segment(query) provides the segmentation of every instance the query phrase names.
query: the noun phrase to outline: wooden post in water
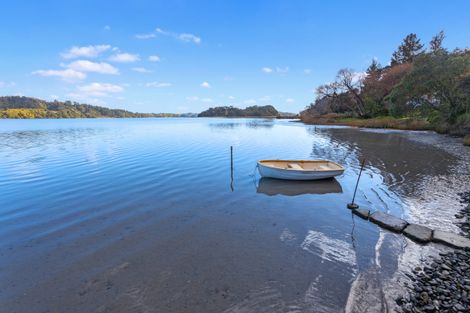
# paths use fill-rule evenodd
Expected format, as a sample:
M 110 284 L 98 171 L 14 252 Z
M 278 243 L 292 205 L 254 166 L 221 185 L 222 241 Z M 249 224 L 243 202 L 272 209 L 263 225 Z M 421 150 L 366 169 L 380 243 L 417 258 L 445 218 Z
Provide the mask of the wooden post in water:
M 357 181 L 354 192 L 352 200 L 352 202 L 347 204 L 347 208 L 352 209 L 356 209 L 360 207 L 356 204 L 354 202 L 357 190 L 360 179 L 363 169 L 365 162 L 365 157 L 362 161 L 360 170 Z
M 233 193 L 234 190 L 233 183 L 233 146 L 230 146 L 230 153 L 231 169 L 231 180 L 230 187 Z

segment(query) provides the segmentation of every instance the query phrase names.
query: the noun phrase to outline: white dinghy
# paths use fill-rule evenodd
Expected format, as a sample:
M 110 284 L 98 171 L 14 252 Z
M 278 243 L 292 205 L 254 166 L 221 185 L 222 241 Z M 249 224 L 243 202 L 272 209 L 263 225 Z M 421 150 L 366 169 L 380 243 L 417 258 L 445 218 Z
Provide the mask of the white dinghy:
M 258 163 L 258 169 L 262 177 L 266 177 L 289 180 L 316 180 L 330 178 L 343 174 L 344 170 L 344 167 L 334 162 L 326 160 L 260 160 Z

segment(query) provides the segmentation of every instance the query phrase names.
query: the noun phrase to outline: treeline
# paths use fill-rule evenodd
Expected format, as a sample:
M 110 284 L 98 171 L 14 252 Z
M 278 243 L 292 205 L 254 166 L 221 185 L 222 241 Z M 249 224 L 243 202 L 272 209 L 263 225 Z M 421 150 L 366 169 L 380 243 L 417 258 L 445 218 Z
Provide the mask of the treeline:
M 442 46 L 445 35 L 441 30 L 430 42 L 426 49 L 416 34 L 408 34 L 391 57 L 390 65 L 383 66 L 374 59 L 364 74 L 347 68 L 340 70 L 332 83 L 319 86 L 316 90 L 317 99 L 300 114 L 303 121 L 314 121 L 317 116 L 333 116 L 337 118 L 352 118 L 367 119 L 381 117 L 406 119 L 423 121 L 427 123 L 431 129 L 441 132 L 460 134 L 470 133 L 470 49 L 456 49 L 449 51 Z
M 210 108 L 198 114 L 199 117 L 277 117 L 280 113 L 271 105 L 267 105 L 265 106 L 250 106 L 243 109 L 238 108 L 231 106 L 222 106 L 218 107 Z
M 50 102 L 43 100 L 29 97 L 11 96 L 0 97 L 0 118 L 7 118 L 30 119 L 37 118 L 98 118 L 102 117 L 119 118 L 152 117 L 167 117 L 178 116 L 177 114 L 159 113 L 160 114 L 146 113 L 135 113 L 119 109 L 113 109 L 68 101 L 63 102 L 59 101 L 54 101 Z

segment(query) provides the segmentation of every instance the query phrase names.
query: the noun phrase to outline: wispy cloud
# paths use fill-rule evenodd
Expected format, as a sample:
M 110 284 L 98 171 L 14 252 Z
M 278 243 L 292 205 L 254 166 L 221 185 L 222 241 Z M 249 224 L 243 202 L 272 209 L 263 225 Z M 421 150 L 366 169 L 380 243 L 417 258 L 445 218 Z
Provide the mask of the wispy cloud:
M 178 35 L 177 34 L 177 38 L 183 41 L 188 42 L 192 42 L 196 44 L 200 44 L 201 40 L 201 38 L 196 36 L 192 34 L 187 33 L 183 33 Z
M 65 81 L 73 81 L 82 80 L 86 78 L 86 74 L 82 72 L 71 69 L 66 69 L 62 70 L 39 70 L 32 72 L 33 75 L 37 75 L 47 77 L 57 77 Z
M 144 40 L 147 39 L 155 38 L 156 36 L 156 34 L 154 33 L 148 33 L 144 34 L 137 34 L 134 36 L 138 39 Z
M 165 31 L 160 28 L 156 28 L 155 31 L 155 32 L 166 36 L 170 36 L 174 38 L 178 39 L 182 41 L 188 42 L 192 42 L 196 44 L 200 44 L 201 42 L 201 38 L 193 34 L 189 33 L 179 33 L 167 31 Z
M 119 74 L 119 70 L 115 67 L 110 64 L 103 62 L 99 62 L 99 63 L 86 60 L 78 60 L 66 65 L 67 68 L 80 72 L 93 72 L 103 74 L 110 74 L 115 75 Z
M 276 66 L 275 68 L 268 67 L 264 67 L 260 70 L 263 72 L 269 74 L 276 72 L 277 73 L 287 73 L 289 71 L 289 67 L 280 67 Z
M 86 85 L 79 86 L 78 85 L 77 90 L 82 93 L 89 96 L 102 97 L 108 96 L 111 93 L 119 93 L 124 91 L 124 88 L 121 86 L 108 83 L 101 83 L 96 82 Z
M 141 67 L 136 67 L 132 68 L 133 71 L 141 73 L 152 73 L 152 71 L 148 69 Z
M 65 52 L 61 53 L 61 56 L 66 59 L 70 59 L 77 58 L 81 57 L 94 58 L 98 56 L 104 52 L 112 48 L 111 47 L 110 45 L 91 45 L 89 46 L 84 46 L 80 47 L 78 46 L 74 46 Z
M 213 101 L 213 99 L 209 98 L 202 98 L 201 101 L 207 103 L 212 103 Z
M 264 102 L 272 100 L 271 99 L 271 97 L 269 96 L 264 96 L 260 98 L 257 100 Z
M 111 29 L 112 28 L 108 25 L 105 25 L 103 29 L 106 31 L 110 31 Z
M 211 85 L 206 81 L 203 82 L 199 85 L 204 88 L 211 88 Z
M 282 67 L 276 67 L 276 72 L 279 73 L 287 73 L 289 71 L 289 67 L 285 66 L 287 67 L 280 68 Z
M 114 55 L 113 55 L 108 59 L 113 62 L 124 63 L 130 63 L 135 62 L 140 60 L 140 56 L 138 54 L 122 53 L 118 53 Z
M 304 74 L 309 75 L 311 74 L 312 70 L 310 69 L 305 69 L 303 70 Z
M 152 55 L 148 57 L 148 60 L 151 62 L 160 62 L 161 60 L 161 58 L 157 55 Z
M 187 99 L 185 100 L 190 101 L 198 101 L 199 99 L 199 97 L 197 96 L 190 96 L 185 98 Z
M 284 101 L 287 103 L 294 103 L 295 101 L 295 100 L 291 98 L 288 98 Z
M 255 99 L 249 99 L 242 102 L 246 105 L 253 105 L 257 103 Z
M 165 82 L 148 82 L 150 83 L 146 83 L 145 86 L 148 87 L 160 88 L 171 87 L 172 85 L 171 83 Z
M 168 36 L 184 42 L 189 42 L 197 44 L 201 44 L 201 38 L 193 34 L 189 33 L 180 33 L 168 31 L 164 30 L 160 28 L 156 28 L 153 32 L 140 34 L 136 34 L 135 37 L 138 39 L 150 39 L 154 38 L 158 35 Z

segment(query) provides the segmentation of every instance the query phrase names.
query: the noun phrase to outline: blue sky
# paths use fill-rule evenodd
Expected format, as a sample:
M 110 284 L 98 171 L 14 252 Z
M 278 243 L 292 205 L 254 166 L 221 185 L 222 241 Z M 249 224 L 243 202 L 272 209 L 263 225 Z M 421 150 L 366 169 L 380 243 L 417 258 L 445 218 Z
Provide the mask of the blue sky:
M 348 67 L 360 72 L 365 70 L 373 57 L 383 64 L 387 64 L 392 53 L 408 33 L 415 31 L 426 45 L 433 35 L 442 29 L 446 32 L 445 47 L 470 47 L 470 1 L 325 1 L 142 1 L 44 1 L 4 1 L 1 6 L 2 14 L 0 21 L 0 95 L 23 95 L 46 99 L 70 100 L 142 112 L 198 112 L 211 106 L 226 105 L 240 106 L 272 104 L 281 111 L 297 112 L 314 100 L 314 87 L 333 79 L 338 69 Z

